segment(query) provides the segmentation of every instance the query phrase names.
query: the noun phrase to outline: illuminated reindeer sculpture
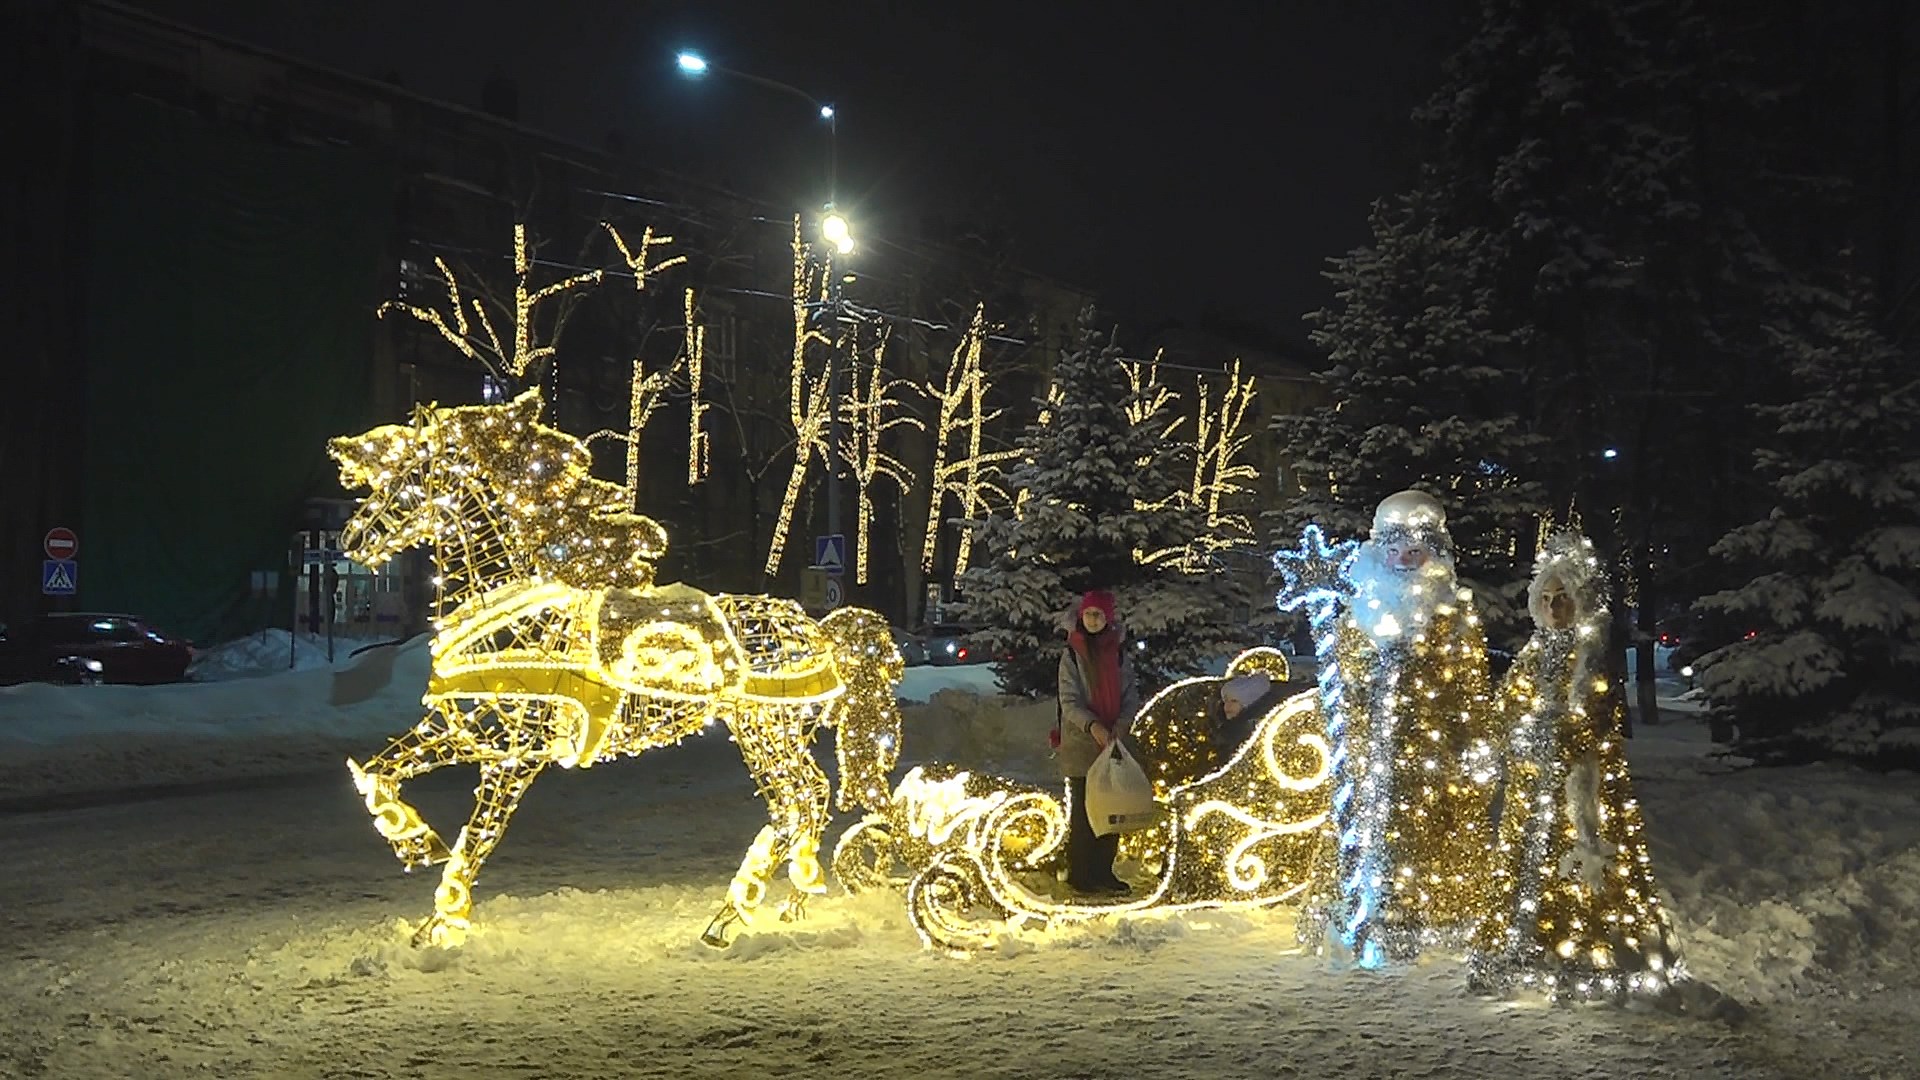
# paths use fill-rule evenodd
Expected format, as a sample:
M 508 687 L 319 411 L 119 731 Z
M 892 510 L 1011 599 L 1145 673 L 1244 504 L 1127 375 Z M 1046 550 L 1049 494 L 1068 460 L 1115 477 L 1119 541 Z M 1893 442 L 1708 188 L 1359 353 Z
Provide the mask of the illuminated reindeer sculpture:
M 781 918 L 798 918 L 809 895 L 825 891 L 818 850 L 830 809 L 830 784 L 810 753 L 819 728 L 835 727 L 842 808 L 885 809 L 901 730 L 894 691 L 904 667 L 885 620 L 870 611 L 841 608 L 817 623 L 791 601 L 761 596 L 708 595 L 685 585 L 655 585 L 653 567 L 668 545 L 660 525 L 631 511 L 627 488 L 590 477 L 589 448 L 572 436 L 541 424 L 537 391 L 503 405 L 416 409 L 411 420 L 329 443 L 346 487 L 370 489 L 341 535 L 348 556 L 371 567 L 422 543 L 431 549 L 441 598 L 423 720 L 365 763 L 348 763 L 377 829 L 407 866 L 444 865 L 432 912 L 414 934 L 415 944 L 458 945 L 469 927 L 474 880 L 530 784 L 549 766 L 578 767 L 674 744 L 717 722 L 729 728 L 768 806 L 770 822 L 752 843 L 703 939 L 716 946 L 766 898 L 773 870 L 785 859 L 792 888 Z M 399 795 L 404 781 L 455 763 L 478 765 L 480 780 L 471 816 L 450 847 Z

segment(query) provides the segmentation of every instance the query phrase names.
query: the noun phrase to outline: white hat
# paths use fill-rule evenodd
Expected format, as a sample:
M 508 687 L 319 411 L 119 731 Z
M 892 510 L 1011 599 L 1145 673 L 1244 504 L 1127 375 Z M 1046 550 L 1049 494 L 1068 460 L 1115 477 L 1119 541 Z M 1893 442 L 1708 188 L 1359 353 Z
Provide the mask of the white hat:
M 1221 692 L 1223 701 L 1239 705 L 1243 709 L 1254 703 L 1271 690 L 1272 682 L 1270 677 L 1263 673 L 1256 672 L 1228 680 L 1223 684 Z
M 1416 490 L 1403 490 L 1387 497 L 1378 504 L 1372 524 L 1372 532 L 1377 533 L 1393 527 L 1413 528 L 1428 527 L 1445 527 L 1446 515 L 1441 503 L 1430 494 Z

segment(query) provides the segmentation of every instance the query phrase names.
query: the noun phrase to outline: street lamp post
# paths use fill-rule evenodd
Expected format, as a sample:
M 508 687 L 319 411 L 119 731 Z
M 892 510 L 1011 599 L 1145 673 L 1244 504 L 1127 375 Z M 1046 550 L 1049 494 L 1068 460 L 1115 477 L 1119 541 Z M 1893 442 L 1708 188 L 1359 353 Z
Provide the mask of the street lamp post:
M 847 219 L 837 210 L 837 111 L 834 106 L 787 83 L 714 64 L 695 51 L 682 51 L 675 58 L 680 71 L 694 78 L 716 73 L 801 99 L 811 106 L 819 118 L 827 123 L 829 136 L 828 196 L 821 221 L 821 236 L 840 256 L 850 255 L 855 247 Z M 832 348 L 828 361 L 827 534 L 844 537 L 841 508 L 841 458 L 843 439 L 841 412 L 845 297 L 844 292 L 845 274 L 835 267 L 829 285 L 826 312 L 832 323 Z
M 702 54 L 692 51 L 681 51 L 676 58 L 676 64 L 683 73 L 693 77 L 715 74 L 737 79 L 767 89 L 795 97 L 809 104 L 820 119 L 826 121 L 829 134 L 828 210 L 834 207 L 837 190 L 837 110 L 832 104 L 817 98 L 790 84 L 711 63 Z

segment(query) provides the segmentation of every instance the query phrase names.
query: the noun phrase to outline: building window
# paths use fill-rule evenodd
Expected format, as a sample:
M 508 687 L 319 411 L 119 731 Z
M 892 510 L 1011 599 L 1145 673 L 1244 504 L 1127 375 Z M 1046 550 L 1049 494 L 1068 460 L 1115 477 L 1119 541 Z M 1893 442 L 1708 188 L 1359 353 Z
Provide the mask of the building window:
M 437 270 L 409 258 L 403 258 L 399 261 L 398 292 L 400 299 L 405 299 L 425 293 L 428 284 L 438 279 Z
M 715 317 L 709 324 L 705 352 L 705 362 L 714 378 L 724 381 L 731 381 L 736 376 L 738 351 L 739 319 L 730 313 Z

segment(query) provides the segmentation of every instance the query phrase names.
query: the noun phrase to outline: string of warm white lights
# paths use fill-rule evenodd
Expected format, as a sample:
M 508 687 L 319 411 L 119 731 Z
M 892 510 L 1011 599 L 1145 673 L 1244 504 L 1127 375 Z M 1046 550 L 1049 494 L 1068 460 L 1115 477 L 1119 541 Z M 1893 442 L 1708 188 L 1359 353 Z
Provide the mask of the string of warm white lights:
M 1205 510 L 1207 532 L 1198 542 L 1199 549 L 1214 551 L 1245 546 L 1254 539 L 1252 521 L 1243 513 L 1225 510 L 1228 501 L 1250 493 L 1260 474 L 1257 468 L 1241 458 L 1252 441 L 1252 434 L 1241 433 L 1244 418 L 1255 399 L 1255 379 L 1250 376 L 1242 378 L 1240 361 L 1234 360 L 1215 408 L 1210 403 L 1210 394 L 1205 377 L 1197 377 L 1197 413 L 1194 463 L 1189 498 L 1195 506 Z
M 547 766 L 578 767 L 671 745 L 719 721 L 728 727 L 768 806 L 769 824 L 750 846 L 705 936 L 718 945 L 766 899 L 773 870 L 784 860 L 793 891 L 781 911 L 790 919 L 825 885 L 817 853 L 832 791 L 810 748 L 819 728 L 836 730 L 843 803 L 884 813 L 901 731 L 895 689 L 904 668 L 884 618 L 847 607 L 816 623 L 791 601 L 762 596 L 709 595 L 686 585 L 656 585 L 653 566 L 666 554 L 667 536 L 655 522 L 630 512 L 626 488 L 592 478 L 586 444 L 540 422 L 539 394 L 531 390 L 506 405 L 416 409 L 412 424 L 386 426 L 329 444 L 346 487 L 370 489 L 341 535 L 348 556 L 372 567 L 413 546 L 428 545 L 452 603 L 436 622 L 424 720 L 365 763 L 349 765 L 376 828 L 408 866 L 444 863 L 433 914 L 417 929 L 415 943 L 458 945 L 470 928 L 473 883 L 529 786 Z M 454 763 L 480 767 L 473 813 L 450 847 L 399 794 L 405 780 Z
M 908 380 L 887 378 L 884 356 L 892 335 L 883 329 L 869 350 L 855 350 L 853 389 L 842 403 L 849 434 L 840 451 L 854 481 L 856 501 L 855 581 L 862 586 L 868 582 L 869 536 L 876 509 L 875 492 L 881 477 L 891 481 L 899 492 L 910 490 L 916 481 L 910 467 L 885 450 L 886 433 L 899 426 L 925 431 L 924 422 L 904 411 L 896 393 L 903 388 L 918 389 Z
M 975 521 L 1010 501 L 998 480 L 1002 463 L 1019 458 L 1018 449 L 983 452 L 984 426 L 1002 415 L 1003 409 L 988 409 L 985 404 L 989 383 L 983 364 L 984 344 L 989 332 L 982 304 L 976 307 L 968 327 L 950 357 L 940 386 L 928 385 L 925 392 L 936 402 L 934 461 L 930 474 L 928 513 L 923 539 L 922 571 L 934 572 L 943 506 L 949 494 L 958 502 L 962 521 Z M 963 524 L 957 544 L 954 576 L 964 573 L 970 563 L 973 529 Z M 951 455 L 950 444 L 956 432 L 962 429 L 968 438 L 964 455 Z
M 462 296 L 457 279 L 444 260 L 436 256 L 434 261 L 448 289 L 450 322 L 442 313 L 400 301 L 383 302 L 376 311 L 380 317 L 395 309 L 430 325 L 459 352 L 496 374 L 522 380 L 534 365 L 556 353 L 553 344 L 536 344 L 534 323 L 538 307 L 545 301 L 584 286 L 599 284 L 604 274 L 600 269 L 582 272 L 538 288 L 530 286 L 533 263 L 524 222 L 513 226 L 514 295 L 512 349 L 505 348 L 481 300 Z
M 1071 807 L 1066 796 L 941 764 L 916 768 L 896 787 L 888 812 L 868 815 L 844 834 L 833 859 L 836 874 L 852 889 L 905 887 L 909 918 L 927 946 L 958 954 L 981 948 L 1021 925 L 1060 925 L 1106 916 L 1135 916 L 1204 908 L 1266 907 L 1286 902 L 1304 889 L 1319 828 L 1325 819 L 1329 760 L 1312 696 L 1302 693 L 1272 708 L 1219 766 L 1166 789 L 1159 798 L 1167 813 L 1159 827 L 1128 837 L 1128 851 L 1140 853 L 1153 877 L 1133 895 L 1104 903 L 1060 898 L 1049 883 L 1063 850 Z M 1285 678 L 1285 657 L 1261 648 L 1237 657 L 1224 676 L 1189 679 L 1154 695 L 1135 722 L 1156 747 L 1181 745 L 1218 709 L 1223 682 L 1256 671 Z
M 694 290 L 688 288 L 685 295 L 687 350 L 664 370 L 648 373 L 642 356 L 636 354 L 632 362 L 628 430 L 623 436 L 611 431 L 598 433 L 623 438 L 626 443 L 626 485 L 637 506 L 643 434 L 681 362 L 691 363 L 693 447 L 698 447 L 700 417 L 704 407 L 700 399 L 699 347 L 705 338 L 695 336 L 693 314 Z M 637 294 L 644 294 L 652 279 L 665 270 L 686 263 L 686 256 L 678 255 L 650 265 L 649 259 L 654 249 L 673 243 L 672 236 L 655 236 L 651 226 L 646 227 L 637 246 L 631 246 L 612 223 L 603 223 L 603 228 L 610 234 L 630 275 Z M 690 484 L 698 481 L 693 474 L 694 448 L 690 448 Z
M 1187 420 L 1185 416 L 1169 415 L 1180 396 L 1159 380 L 1159 369 L 1162 354 L 1158 351 L 1151 362 L 1122 360 L 1121 365 L 1128 377 L 1129 392 L 1124 411 L 1131 427 L 1140 428 L 1158 417 L 1166 417 L 1164 427 L 1155 434 L 1156 453 L 1165 452 L 1165 448 L 1183 446 L 1176 436 Z M 1137 499 L 1134 504 L 1136 511 L 1157 512 L 1182 499 L 1186 493 L 1176 488 L 1151 501 Z M 1144 565 L 1155 565 L 1182 557 L 1187 549 L 1184 545 L 1152 552 L 1137 552 L 1136 556 Z M 1149 456 L 1134 462 L 1144 472 L 1153 462 Z
M 695 289 L 687 288 L 684 299 L 684 354 L 687 363 L 690 393 L 688 440 L 688 484 L 695 487 L 707 477 L 710 458 L 708 436 L 703 427 L 703 417 L 709 407 L 702 400 L 706 327 L 696 323 Z M 637 428 L 633 434 L 637 441 L 639 433 Z
M 804 241 L 799 217 L 795 216 L 791 246 L 793 254 L 791 302 L 794 326 L 793 348 L 789 370 L 789 421 L 794 432 L 793 461 L 770 541 L 764 573 L 775 574 L 782 559 L 805 478 L 815 457 L 832 467 L 825 436 L 831 409 L 829 370 L 814 371 L 808 364 L 808 345 L 816 344 L 833 345 L 825 335 L 809 325 L 811 311 L 825 301 L 827 284 L 834 270 L 830 258 L 814 260 L 811 246 Z
M 1476 934 L 1469 960 L 1471 984 L 1495 995 L 1530 989 L 1555 998 L 1615 998 L 1665 992 L 1684 976 L 1669 918 L 1657 894 L 1627 767 L 1616 736 L 1624 703 L 1606 676 L 1607 607 L 1604 570 L 1589 541 L 1569 531 L 1550 534 L 1538 555 L 1530 605 L 1538 627 L 1502 683 L 1499 700 L 1510 735 L 1505 768 L 1506 792 L 1496 851 L 1493 901 Z

